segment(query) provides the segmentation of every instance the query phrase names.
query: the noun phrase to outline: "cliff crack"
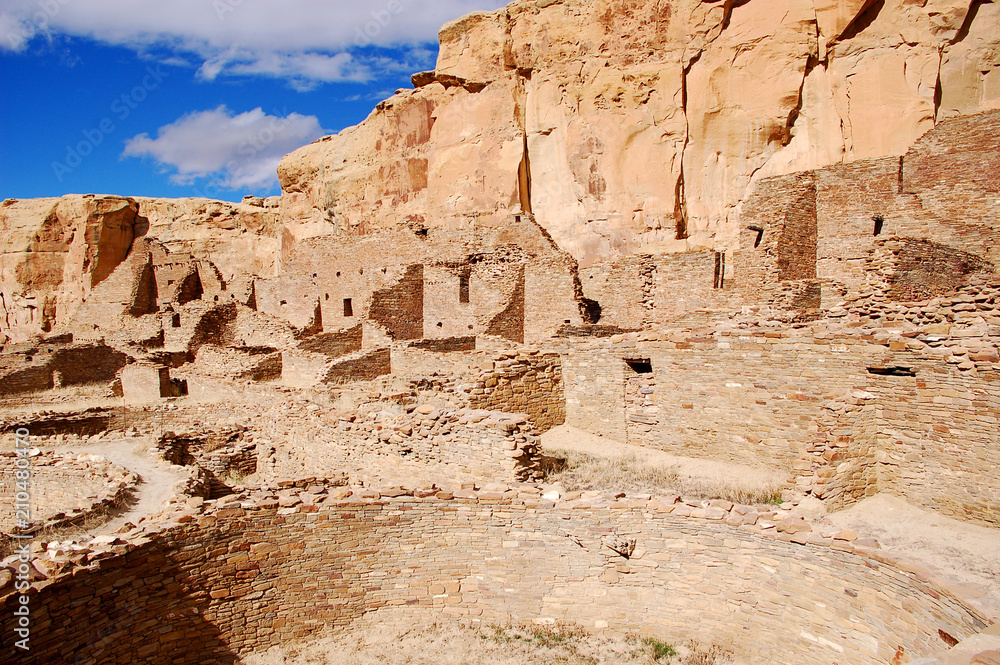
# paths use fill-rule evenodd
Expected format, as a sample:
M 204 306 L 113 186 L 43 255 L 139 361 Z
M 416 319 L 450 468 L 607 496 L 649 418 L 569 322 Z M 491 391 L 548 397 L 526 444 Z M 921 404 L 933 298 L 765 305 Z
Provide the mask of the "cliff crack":
M 949 45 L 954 45 L 962 41 L 967 37 L 969 33 L 981 6 L 987 2 L 992 2 L 992 0 L 972 0 L 965 18 L 961 27 L 954 38 L 949 41 Z
M 675 204 L 674 208 L 675 228 L 675 239 L 682 240 L 689 238 L 688 222 L 686 202 L 685 161 L 687 149 L 690 139 L 690 122 L 688 112 L 689 99 L 688 92 L 688 78 L 691 70 L 699 61 L 704 51 L 699 51 L 681 71 L 681 82 L 682 110 L 685 120 L 684 141 L 680 151 L 680 171 L 675 187 Z
M 532 215 L 531 192 L 531 178 L 530 159 L 527 132 L 523 130 L 523 156 L 518 171 L 519 199 L 522 211 L 528 215 Z
M 840 35 L 830 41 L 844 41 L 852 39 L 869 27 L 876 19 L 885 5 L 885 0 L 876 0 L 873 2 L 868 2 L 854 20 L 842 31 Z

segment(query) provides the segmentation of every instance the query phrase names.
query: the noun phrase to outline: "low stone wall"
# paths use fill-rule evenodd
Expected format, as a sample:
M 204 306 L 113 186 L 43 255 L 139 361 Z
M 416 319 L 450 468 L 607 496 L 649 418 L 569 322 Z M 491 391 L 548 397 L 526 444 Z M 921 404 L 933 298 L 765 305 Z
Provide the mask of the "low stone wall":
M 531 487 L 454 492 L 366 491 L 319 488 L 295 495 L 262 491 L 241 499 L 206 503 L 160 532 L 139 534 L 130 541 L 102 541 L 95 552 L 76 553 L 77 568 L 64 556 L 38 562 L 50 575 L 32 592 L 32 650 L 18 657 L 22 664 L 192 663 L 238 663 L 247 655 L 291 639 L 307 638 L 328 626 L 345 626 L 367 612 L 390 606 L 425 617 L 430 614 L 486 621 L 573 621 L 591 630 L 636 630 L 671 641 L 689 639 L 731 647 L 738 658 L 781 665 L 888 665 L 928 654 L 982 630 L 989 621 L 962 601 L 958 591 L 938 586 L 929 571 L 894 561 L 878 551 L 809 533 L 778 532 L 768 524 L 743 524 L 739 506 L 699 509 L 638 496 L 617 500 L 597 495 L 553 504 Z M 18 598 L 7 585 L 2 609 L 10 617 Z M 14 632 L 4 631 L 3 649 L 13 649 Z
M 87 437 L 100 434 L 108 430 L 115 415 L 115 409 L 106 407 L 92 407 L 84 410 L 64 412 L 43 411 L 36 414 L 14 417 L 9 420 L 0 420 L 0 433 L 10 433 L 22 428 L 28 429 L 34 439 L 52 437 Z
M 272 347 L 220 347 L 205 345 L 198 350 L 195 363 L 198 372 L 214 377 L 240 379 L 263 382 L 280 379 L 282 372 L 282 353 Z
M 409 344 L 410 347 L 436 353 L 447 353 L 465 351 L 474 351 L 476 348 L 476 336 L 468 336 L 466 337 L 456 337 L 440 339 L 426 339 L 417 341 Z
M 282 352 L 282 382 L 287 386 L 299 388 L 308 388 L 323 384 L 341 384 L 356 381 L 367 381 L 392 372 L 392 350 L 387 348 L 364 352 L 355 353 L 333 361 L 328 355 L 299 350 L 291 350 Z
M 300 342 L 297 348 L 308 352 L 317 353 L 333 358 L 339 358 L 362 350 L 363 334 L 363 326 L 360 324 L 344 331 L 324 333 L 308 338 Z
M 357 461 L 369 456 L 388 456 L 388 460 L 415 461 L 444 477 L 466 480 L 487 477 L 509 482 L 534 478 L 538 469 L 538 439 L 532 424 L 522 416 L 479 410 L 447 408 L 426 404 L 403 410 L 393 403 L 374 403 L 349 413 L 325 414 L 320 418 L 287 418 L 279 423 L 258 422 L 256 441 L 273 443 L 261 446 L 261 466 L 267 478 L 278 478 L 310 473 L 329 475 L 347 469 L 349 460 Z
M 255 473 L 258 467 L 257 445 L 253 441 L 253 434 L 240 427 L 179 434 L 169 432 L 161 435 L 155 445 L 162 458 L 176 466 L 195 467 L 206 485 L 208 496 L 217 497 L 232 493 L 232 488 L 227 484 Z
M 556 426 L 564 424 L 566 419 L 565 402 L 562 381 L 562 369 L 559 354 L 544 354 L 536 351 L 506 353 L 496 357 L 493 368 L 484 371 L 469 392 L 469 404 L 474 408 L 526 414 L 541 433 Z
M 980 257 L 956 248 L 926 240 L 906 237 L 892 236 L 876 240 L 874 249 L 868 256 L 865 263 L 870 282 L 884 288 L 890 300 L 908 302 L 927 301 L 940 296 L 949 296 L 967 285 L 976 277 L 984 277 L 993 272 L 995 266 Z
M 386 450 L 405 457 L 412 455 L 424 462 L 457 466 L 464 474 L 507 480 L 527 480 L 537 473 L 538 441 L 533 425 L 524 418 L 486 411 L 439 409 L 431 405 L 421 405 L 410 413 L 397 415 L 376 411 L 363 411 L 342 421 L 341 430 L 356 437 L 360 435 L 367 441 L 361 445 L 371 450 Z
M 371 380 L 392 372 L 391 363 L 391 349 L 386 348 L 371 351 L 342 359 L 334 363 L 325 374 L 322 382 L 328 384 L 340 384 L 355 381 Z
M 92 528 L 106 518 L 111 511 L 123 505 L 139 484 L 139 478 L 133 473 L 98 456 L 43 452 L 30 458 L 30 474 L 31 518 L 28 529 L 20 529 L 21 533 L 33 530 L 54 532 L 86 523 Z M 0 555 L 6 555 L 13 549 L 14 541 L 11 535 L 18 532 L 14 496 L 18 489 L 15 473 L 16 453 L 0 451 Z
M 116 373 L 128 362 L 128 356 L 103 344 L 76 344 L 64 345 L 43 343 L 18 353 L 0 355 L 0 396 L 23 394 L 47 390 L 60 386 L 82 385 L 96 383 L 111 383 L 116 377 Z

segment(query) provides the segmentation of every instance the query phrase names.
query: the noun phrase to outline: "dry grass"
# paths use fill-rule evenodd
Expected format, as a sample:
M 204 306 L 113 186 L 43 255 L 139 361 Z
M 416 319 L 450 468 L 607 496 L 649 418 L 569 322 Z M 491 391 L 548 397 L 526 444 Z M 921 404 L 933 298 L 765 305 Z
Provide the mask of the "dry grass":
M 377 621 L 370 618 L 358 623 L 352 630 L 304 644 L 280 646 L 247 658 L 246 665 L 727 665 L 733 662 L 721 648 L 714 646 L 706 650 L 693 645 L 675 647 L 655 639 L 635 636 L 611 637 L 590 635 L 574 624 L 539 626 L 530 624 L 478 625 L 457 623 L 429 622 L 419 626 L 407 625 L 381 613 L 376 613 Z
M 566 459 L 565 469 L 549 475 L 546 481 L 560 484 L 568 491 L 584 491 L 588 490 L 663 493 L 675 492 L 686 497 L 702 499 L 723 499 L 746 505 L 781 503 L 781 488 L 779 482 L 736 477 L 726 478 L 717 477 L 707 478 L 680 474 L 675 467 L 651 463 L 635 454 L 627 454 L 611 457 L 597 457 L 574 451 L 554 450 L 546 451 L 548 455 Z

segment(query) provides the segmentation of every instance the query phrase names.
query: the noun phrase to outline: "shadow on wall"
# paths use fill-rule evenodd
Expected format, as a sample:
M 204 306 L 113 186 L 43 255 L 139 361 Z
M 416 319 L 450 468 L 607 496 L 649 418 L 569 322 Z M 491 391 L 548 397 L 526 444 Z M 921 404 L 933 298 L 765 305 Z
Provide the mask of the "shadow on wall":
M 204 611 L 218 597 L 225 579 L 219 579 L 220 589 L 207 588 L 202 584 L 190 584 L 190 577 L 173 558 L 152 542 L 124 556 L 105 561 L 101 569 L 90 572 L 92 589 L 102 589 L 104 593 L 90 591 L 91 597 L 82 603 L 81 589 L 72 585 L 56 585 L 32 595 L 32 625 L 46 627 L 37 637 L 33 631 L 30 651 L 17 650 L 13 644 L 18 638 L 12 630 L 5 631 L 2 648 L 6 657 L 2 662 L 23 665 L 86 665 L 116 662 L 125 654 L 132 663 L 159 663 L 237 665 L 239 658 L 226 644 L 218 628 L 205 618 Z M 236 566 L 226 566 L 230 575 L 242 577 L 252 573 L 252 565 Z M 60 635 L 58 639 L 45 639 L 46 635 Z M 8 604 L 8 616 L 12 616 L 13 606 Z
M 930 653 L 945 646 L 941 632 L 962 640 L 988 625 L 982 616 L 955 598 L 882 560 L 768 538 L 725 523 L 648 511 L 644 503 L 542 510 L 483 496 L 454 503 L 430 501 L 323 504 L 314 512 L 278 515 L 274 509 L 221 508 L 191 524 L 179 526 L 125 555 L 103 560 L 100 568 L 65 577 L 40 590 L 32 600 L 32 621 L 51 623 L 19 662 L 27 665 L 126 662 L 172 663 L 176 665 L 235 664 L 240 657 L 292 639 L 308 638 L 329 624 L 344 626 L 367 612 L 394 605 L 424 615 L 429 611 L 479 612 L 501 621 L 543 617 L 620 630 L 666 631 L 682 639 L 709 640 L 735 648 L 750 660 L 801 665 L 829 665 L 831 644 L 837 644 L 843 665 L 890 664 L 897 645 L 908 654 Z M 659 562 L 657 567 L 623 562 L 613 545 L 622 539 L 635 541 Z M 866 630 L 845 631 L 823 613 L 801 611 L 801 603 L 823 607 Z M 593 603 L 548 603 L 553 594 L 593 598 Z M 769 566 L 747 566 L 745 561 L 762 555 L 774 561 Z M 439 533 L 434 547 L 413 549 L 430 533 Z M 17 595 L 10 595 L 1 611 L 12 612 Z M 6 633 L 3 647 L 11 650 L 14 634 Z M 801 640 L 804 631 L 820 639 Z M 524 535 L 512 540 L 512 528 Z

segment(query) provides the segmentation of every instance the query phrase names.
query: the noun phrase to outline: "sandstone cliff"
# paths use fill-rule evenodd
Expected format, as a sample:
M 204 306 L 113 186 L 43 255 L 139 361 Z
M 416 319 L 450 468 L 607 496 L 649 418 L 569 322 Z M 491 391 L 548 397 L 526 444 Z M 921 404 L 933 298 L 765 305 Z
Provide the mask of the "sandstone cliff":
M 198 199 L 169 200 L 85 195 L 73 195 L 60 198 L 24 200 L 7 199 L 0 207 L 0 344 L 9 339 L 20 341 L 70 320 L 83 301 L 130 255 L 135 239 L 145 236 L 158 238 L 166 248 L 213 261 L 227 281 L 250 274 L 267 276 L 276 274 L 280 267 L 282 242 L 275 210 L 256 205 L 234 204 Z
M 297 235 L 367 232 L 407 222 L 458 227 L 470 220 L 499 224 L 518 214 L 530 215 L 584 266 L 619 255 L 737 247 L 740 207 L 757 179 L 843 162 L 902 153 L 940 119 L 1000 107 L 1000 4 L 971 0 L 752 0 L 748 1 L 520 0 L 497 12 L 472 14 L 442 28 L 437 71 L 414 76 L 415 90 L 401 91 L 380 105 L 364 123 L 292 153 L 278 168 L 283 187 L 282 210 Z

